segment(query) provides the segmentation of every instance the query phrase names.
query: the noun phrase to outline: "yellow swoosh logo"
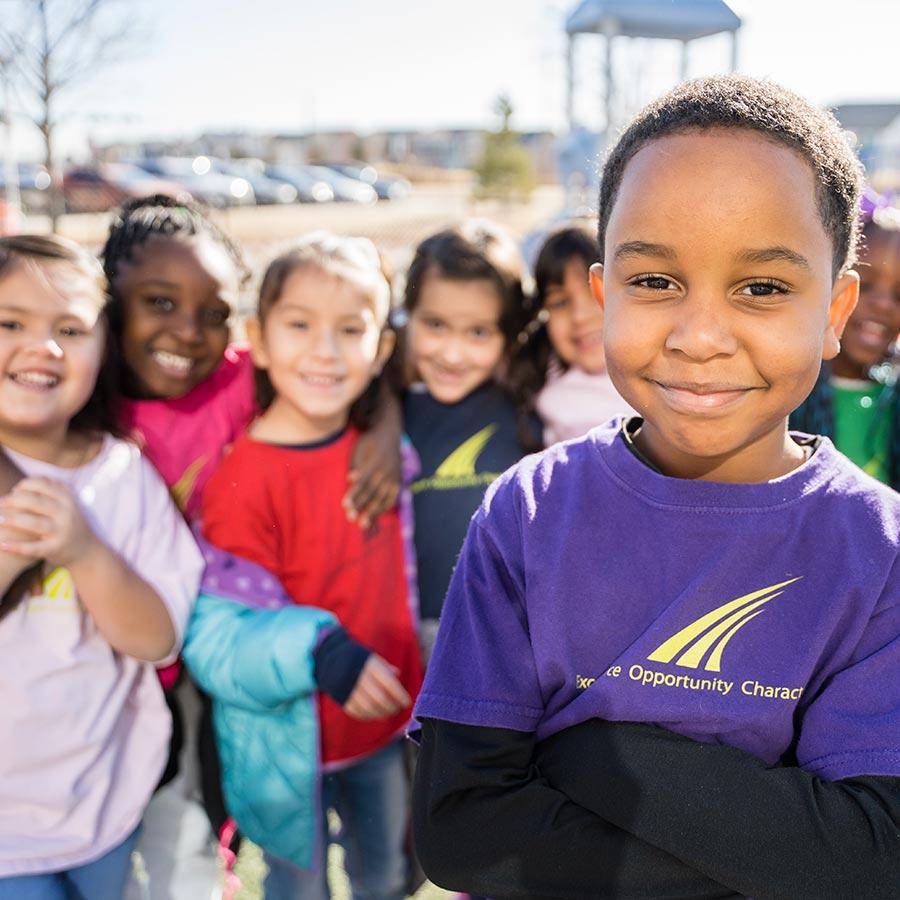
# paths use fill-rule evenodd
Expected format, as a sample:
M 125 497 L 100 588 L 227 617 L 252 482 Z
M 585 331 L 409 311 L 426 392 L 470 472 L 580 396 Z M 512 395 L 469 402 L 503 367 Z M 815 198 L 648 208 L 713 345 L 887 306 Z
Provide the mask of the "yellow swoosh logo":
M 471 437 L 462 444 L 445 459 L 435 471 L 434 478 L 461 478 L 474 475 L 476 461 L 498 426 L 494 424 L 486 427 Z
M 801 576 L 757 590 L 729 602 L 708 613 L 682 629 L 654 650 L 648 657 L 650 661 L 669 663 L 677 656 L 676 665 L 697 669 L 710 649 L 711 652 L 704 668 L 709 671 L 720 671 L 722 654 L 727 644 L 737 632 L 763 611 L 762 607 L 776 597 L 783 593 L 781 589 L 799 580 Z

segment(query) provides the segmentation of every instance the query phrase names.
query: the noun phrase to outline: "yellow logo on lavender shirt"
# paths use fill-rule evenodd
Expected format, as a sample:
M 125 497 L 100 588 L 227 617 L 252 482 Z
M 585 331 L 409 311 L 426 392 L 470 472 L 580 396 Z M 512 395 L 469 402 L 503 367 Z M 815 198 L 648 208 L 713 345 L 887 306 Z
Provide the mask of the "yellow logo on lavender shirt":
M 43 576 L 41 582 L 41 593 L 30 597 L 26 597 L 23 603 L 27 613 L 49 612 L 60 613 L 76 613 L 80 611 L 80 607 L 77 601 L 73 582 L 69 569 L 59 566 Z

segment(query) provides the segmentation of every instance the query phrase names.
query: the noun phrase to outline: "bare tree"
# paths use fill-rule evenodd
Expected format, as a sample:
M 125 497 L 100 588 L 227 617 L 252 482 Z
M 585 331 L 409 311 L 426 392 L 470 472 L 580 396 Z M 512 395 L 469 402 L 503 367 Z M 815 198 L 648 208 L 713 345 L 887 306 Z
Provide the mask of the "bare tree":
M 65 211 L 60 169 L 55 143 L 55 133 L 61 119 L 59 96 L 77 85 L 94 80 L 102 70 L 122 58 L 134 44 L 137 37 L 134 0 L 5 0 L 3 21 L 0 25 L 0 55 L 12 67 L 17 85 L 30 101 L 27 108 L 43 139 L 46 166 L 51 175 L 50 212 L 52 227 L 55 232 L 59 216 Z
M 498 130 L 486 133 L 481 155 L 474 167 L 479 180 L 474 192 L 476 199 L 497 199 L 508 203 L 515 199 L 526 201 L 531 194 L 537 181 L 533 162 L 518 133 L 511 128 L 511 119 L 514 111 L 511 99 L 503 93 L 493 102 L 493 110 L 500 120 Z

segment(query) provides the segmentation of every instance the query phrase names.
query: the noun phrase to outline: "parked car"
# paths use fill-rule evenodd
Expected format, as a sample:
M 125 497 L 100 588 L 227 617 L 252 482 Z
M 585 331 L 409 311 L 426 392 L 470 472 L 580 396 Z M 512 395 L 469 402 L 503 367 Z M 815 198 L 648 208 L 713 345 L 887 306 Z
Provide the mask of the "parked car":
M 298 189 L 285 181 L 269 177 L 265 172 L 265 164 L 260 160 L 250 158 L 234 159 L 225 159 L 209 157 L 213 171 L 245 179 L 253 190 L 257 204 L 278 204 L 293 203 L 298 200 Z
M 375 167 L 367 163 L 355 161 L 347 163 L 329 163 L 328 167 L 343 175 L 353 178 L 370 185 L 374 188 L 379 199 L 388 200 L 399 200 L 404 199 L 411 193 L 411 184 L 407 179 L 400 176 L 384 174 L 379 174 Z
M 374 188 L 370 185 L 342 174 L 326 166 L 312 165 L 306 165 L 301 167 L 314 177 L 322 180 L 329 184 L 333 191 L 335 200 L 371 204 L 377 202 L 378 197 Z
M 133 161 L 140 167 L 151 173 L 176 182 L 191 194 L 196 200 L 216 208 L 239 205 L 251 205 L 255 203 L 255 196 L 249 183 L 242 177 L 223 174 L 212 171 L 212 166 L 208 158 L 203 156 L 195 157 L 156 156 L 143 158 Z
M 177 183 L 155 176 L 137 166 L 125 163 L 100 163 L 93 165 L 78 166 L 65 171 L 63 178 L 63 191 L 67 212 L 100 212 L 108 210 L 127 200 L 157 194 L 167 195 L 175 199 L 190 200 L 190 193 Z
M 26 162 L 18 162 L 16 169 L 17 181 L 21 205 L 25 213 L 46 213 L 49 208 L 49 190 L 51 179 L 47 169 L 41 164 Z M 0 164 L 0 194 L 6 195 L 6 169 L 5 165 Z
M 294 187 L 297 191 L 300 202 L 308 202 L 321 203 L 334 201 L 335 197 L 332 187 L 325 181 L 314 176 L 300 167 L 281 164 L 266 166 L 265 173 L 268 177 L 286 182 Z

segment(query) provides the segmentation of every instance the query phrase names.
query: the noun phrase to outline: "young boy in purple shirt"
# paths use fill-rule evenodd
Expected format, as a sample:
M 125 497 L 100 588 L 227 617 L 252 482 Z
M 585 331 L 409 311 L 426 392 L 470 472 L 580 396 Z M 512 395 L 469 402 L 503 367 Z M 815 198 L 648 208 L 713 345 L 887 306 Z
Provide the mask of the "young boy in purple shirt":
M 778 86 L 734 75 L 688 82 L 643 110 L 623 135 L 606 162 L 600 195 L 599 238 L 604 257 L 591 270 L 592 287 L 604 310 L 606 359 L 614 385 L 641 417 L 615 422 L 523 461 L 494 483 L 473 521 L 450 587 L 431 664 L 415 710 L 422 727 L 414 810 L 417 846 L 425 872 L 443 887 L 501 898 L 739 898 L 770 900 L 895 900 L 900 894 L 900 498 L 840 456 L 828 439 L 788 433 L 787 416 L 813 388 L 822 360 L 833 358 L 859 290 L 855 264 L 861 170 L 833 117 Z

